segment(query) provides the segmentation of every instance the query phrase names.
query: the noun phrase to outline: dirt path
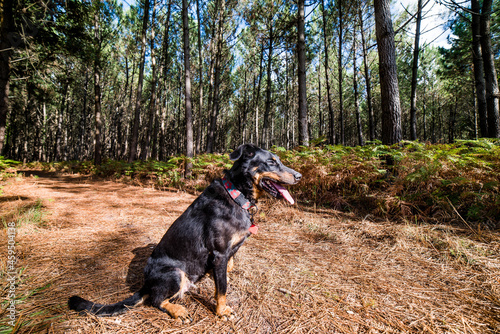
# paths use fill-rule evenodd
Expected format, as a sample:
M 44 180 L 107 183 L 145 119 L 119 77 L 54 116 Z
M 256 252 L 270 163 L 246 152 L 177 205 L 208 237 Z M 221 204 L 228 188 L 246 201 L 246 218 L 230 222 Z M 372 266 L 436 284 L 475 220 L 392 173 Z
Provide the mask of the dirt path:
M 89 333 L 309 333 L 379 333 L 386 332 L 473 333 L 498 333 L 500 329 L 500 269 L 498 236 L 477 240 L 450 226 L 424 226 L 371 221 L 332 211 L 313 212 L 305 206 L 292 207 L 268 199 L 261 204 L 259 234 L 250 238 L 237 255 L 235 269 L 231 275 L 228 302 L 239 315 L 235 321 L 224 322 L 214 317 L 213 282 L 205 278 L 180 302 L 188 308 L 194 320 L 192 324 L 182 325 L 155 309 L 144 305 L 118 317 L 104 318 L 77 315 L 67 309 L 66 302 L 70 295 L 77 294 L 95 301 L 109 303 L 123 299 L 140 286 L 144 263 L 152 249 L 170 225 L 196 197 L 182 192 L 170 192 L 71 175 L 33 173 L 29 176 L 9 179 L 3 182 L 3 194 L 0 198 L 2 222 L 17 221 L 17 269 L 21 271 L 17 291 L 20 332 Z M 0 255 L 6 259 L 6 247 L 2 246 Z M 6 266 L 3 260 L 0 267 L 5 274 Z M 0 317 L 6 319 L 4 310 Z M 1 239 L 6 240 L 4 230 Z

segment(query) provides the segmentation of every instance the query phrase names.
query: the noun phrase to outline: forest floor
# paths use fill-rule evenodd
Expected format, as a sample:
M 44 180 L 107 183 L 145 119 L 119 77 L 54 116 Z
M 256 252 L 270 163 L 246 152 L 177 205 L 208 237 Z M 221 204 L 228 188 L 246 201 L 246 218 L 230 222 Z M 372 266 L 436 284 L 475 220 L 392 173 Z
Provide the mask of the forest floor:
M 17 332 L 80 333 L 475 333 L 500 333 L 500 232 L 473 230 L 463 227 L 415 222 L 401 223 L 332 210 L 316 209 L 302 203 L 292 206 L 267 198 L 260 204 L 259 233 L 249 238 L 235 257 L 235 268 L 230 275 L 228 303 L 238 315 L 234 320 L 224 322 L 214 315 L 213 282 L 206 277 L 187 293 L 181 303 L 187 307 L 193 319 L 192 323 L 183 325 L 153 307 L 141 306 L 119 316 L 104 318 L 78 315 L 67 308 L 67 297 L 76 294 L 96 302 L 110 303 L 122 300 L 138 288 L 146 259 L 169 226 L 196 197 L 192 193 L 158 190 L 146 185 L 133 185 L 87 176 L 24 170 L 24 175 L 0 180 L 2 223 L 17 222 L 16 249 L 19 259 L 16 266 L 19 273 L 17 289 Z M 0 332 L 8 332 L 6 313 L 7 297 L 1 296 Z M 5 279 L 7 251 L 6 243 L 1 241 L 0 270 Z M 0 240 L 6 240 L 6 228 L 0 230 Z M 9 288 L 2 278 L 0 287 L 5 291 Z

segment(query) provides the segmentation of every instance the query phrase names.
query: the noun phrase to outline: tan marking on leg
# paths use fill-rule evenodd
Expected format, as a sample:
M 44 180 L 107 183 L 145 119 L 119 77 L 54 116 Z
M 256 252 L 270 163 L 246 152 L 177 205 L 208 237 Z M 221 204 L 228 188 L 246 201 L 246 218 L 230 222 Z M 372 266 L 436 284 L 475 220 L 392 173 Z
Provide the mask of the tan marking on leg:
M 188 321 L 189 323 L 189 314 L 187 310 L 184 306 L 176 304 L 171 303 L 167 300 L 165 300 L 165 301 L 161 303 L 160 307 L 166 310 L 173 318 L 182 320 L 183 322 Z
M 226 295 L 220 294 L 221 295 L 216 295 L 216 314 L 220 317 L 224 318 L 224 320 L 232 319 L 234 316 L 234 312 L 230 307 L 226 305 Z
M 134 305 L 133 307 L 136 307 L 142 305 L 144 302 L 149 296 L 150 295 L 145 295 L 143 296 L 142 296 L 140 300 L 135 304 Z
M 234 267 L 234 262 L 233 257 L 231 257 L 228 262 L 227 269 L 227 271 L 228 273 L 232 271 Z
M 191 285 L 191 283 L 188 278 L 187 276 L 182 270 L 178 269 L 176 270 L 180 272 L 181 281 L 180 283 L 180 287 L 177 293 L 175 293 L 171 298 L 170 296 L 169 300 L 175 298 L 182 298 L 184 293 L 188 291 Z

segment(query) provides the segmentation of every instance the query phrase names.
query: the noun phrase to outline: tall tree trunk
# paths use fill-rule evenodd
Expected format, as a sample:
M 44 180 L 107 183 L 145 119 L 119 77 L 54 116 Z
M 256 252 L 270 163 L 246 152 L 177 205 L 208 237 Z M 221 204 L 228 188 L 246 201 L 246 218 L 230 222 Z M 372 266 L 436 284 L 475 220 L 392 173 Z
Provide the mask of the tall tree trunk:
M 81 117 L 80 142 L 80 146 L 79 159 L 84 161 L 87 154 L 88 149 L 87 147 L 88 143 L 86 139 L 87 133 L 87 118 L 88 112 L 87 114 L 88 109 L 87 104 L 88 104 L 87 100 L 88 92 L 89 72 L 85 70 L 85 81 L 84 90 L 83 105 Z M 47 138 L 45 135 L 45 142 L 47 142 Z M 45 102 L 44 104 L 44 114 L 45 112 Z M 46 127 L 45 130 L 46 133 Z
M 164 28 L 163 40 L 162 51 L 163 75 L 163 79 L 166 83 L 168 76 L 168 70 L 170 69 L 169 64 L 169 36 L 170 22 L 171 12 L 172 0 L 169 0 L 168 3 L 167 10 L 167 14 L 165 19 Z
M 423 95 L 422 107 L 423 125 L 423 140 L 424 142 L 427 141 L 427 136 L 428 138 L 427 131 L 427 117 L 426 98 L 426 83 L 424 80 Z
M 394 33 L 391 19 L 390 8 L 390 0 L 374 0 L 376 33 L 379 58 L 379 70 L 381 90 L 382 126 L 382 144 L 389 145 L 399 143 L 402 139 L 401 118 L 401 114 L 395 50 Z
M 356 46 L 356 27 L 354 27 L 353 30 L 353 80 L 354 100 L 356 119 L 357 126 L 358 144 L 363 147 L 364 143 L 364 140 L 362 131 L 362 127 L 360 114 L 359 99 L 358 87 L 357 78 L 357 60 L 356 51 L 357 53 Z
M 416 28 L 414 44 L 413 61 L 412 70 L 411 93 L 410 119 L 410 136 L 411 140 L 417 140 L 417 128 L 416 105 L 416 93 L 417 87 L 418 65 L 418 61 L 420 48 L 419 45 L 420 35 L 420 31 L 422 12 L 422 0 L 418 0 L 417 9 Z
M 215 77 L 215 67 L 216 59 L 213 57 L 211 57 L 209 71 L 209 86 L 207 106 L 207 119 L 208 127 L 207 125 L 206 144 L 206 153 L 210 153 L 213 148 L 212 143 L 213 138 L 213 134 L 211 131 L 211 127 L 213 116 L 213 97 Z M 211 54 L 215 53 L 215 52 L 212 45 L 210 51 L 214 51 L 208 53 Z M 216 33 L 214 33 L 214 37 L 212 39 L 212 43 L 213 45 L 215 40 Z
M 244 76 L 245 87 L 244 88 L 244 95 L 243 100 L 244 102 L 243 107 L 242 124 L 239 135 L 239 140 L 238 145 L 242 144 L 245 142 L 246 132 L 247 127 L 246 127 L 248 115 L 248 102 L 249 104 L 248 97 L 248 90 L 247 73 L 247 69 L 245 69 Z
M 148 121 L 147 126 L 145 130 L 144 140 L 142 144 L 141 153 L 141 160 L 147 160 L 150 154 L 151 150 L 151 140 L 155 118 L 156 110 L 156 97 L 157 75 L 157 69 L 155 49 L 154 45 L 155 37 L 155 28 L 156 4 L 156 0 L 153 0 L 152 17 L 150 46 L 151 54 L 152 79 L 151 86 L 151 94 L 148 113 Z
M 290 106 L 290 95 L 289 90 L 290 92 L 289 85 L 290 81 L 289 68 L 288 53 L 286 53 L 285 56 L 285 75 L 286 91 L 285 89 L 286 99 L 285 119 L 286 125 L 286 136 L 285 134 L 286 147 L 287 151 L 290 147 L 290 110 L 292 109 Z M 290 49 L 289 48 L 287 44 L 287 49 Z
M 183 23 L 183 33 L 184 55 L 185 77 L 185 109 L 186 131 L 186 156 L 188 160 L 193 157 L 193 121 L 192 116 L 191 93 L 191 81 L 190 58 L 189 32 L 188 9 L 188 5 L 187 0 L 183 0 L 182 3 L 183 7 L 182 11 Z M 185 177 L 190 177 L 192 173 L 192 162 L 186 160 L 185 169 Z
M 5 144 L 6 132 L 7 116 L 9 108 L 9 91 L 10 69 L 10 61 L 12 52 L 11 48 L 12 46 L 8 35 L 13 32 L 13 0 L 1 0 L 0 3 L 0 76 L 0 154 L 1 156 Z
M 260 99 L 261 81 L 263 73 L 263 69 L 264 47 L 264 41 L 262 41 L 260 52 L 259 71 L 258 75 L 256 79 L 258 83 L 254 83 L 254 89 L 252 95 L 252 107 L 255 111 L 254 133 L 255 138 L 253 138 L 254 143 L 257 144 L 259 143 L 259 137 L 258 133 L 259 129 L 258 127 L 259 103 Z
M 145 0 L 145 1 L 142 30 L 141 37 L 141 56 L 139 69 L 139 73 L 138 84 L 136 94 L 135 113 L 130 146 L 129 149 L 129 155 L 128 162 L 131 163 L 136 159 L 139 130 L 140 117 L 142 100 L 142 90 L 143 86 L 144 72 L 146 49 L 146 36 L 149 17 L 149 0 Z
M 343 98 L 343 70 L 342 59 L 343 37 L 343 23 L 342 0 L 338 0 L 338 23 L 339 21 L 338 28 L 339 26 L 338 35 L 338 73 L 339 107 L 339 112 L 340 134 L 340 144 L 345 145 L 345 126 L 344 121 Z
M 454 104 L 450 104 L 449 123 L 449 136 L 448 141 L 449 143 L 453 143 L 455 139 L 455 123 L 457 110 L 458 104 L 458 96 L 455 96 L 455 100 Z
M 480 24 L 481 39 L 480 37 L 484 68 L 485 78 L 486 96 L 488 120 L 488 137 L 500 138 L 500 107 L 499 102 L 500 96 L 496 71 L 495 66 L 495 61 L 492 48 L 490 27 L 491 21 L 492 0 L 483 0 L 482 12 Z
M 480 133 L 481 137 L 488 137 L 487 108 L 485 84 L 483 60 L 481 48 L 481 9 L 479 0 L 471 0 L 471 4 L 472 18 L 471 22 L 472 42 L 472 49 L 473 63 L 475 87 L 477 103 L 477 113 L 479 117 Z
M 68 99 L 67 98 L 69 85 L 69 81 L 67 79 L 64 84 L 63 95 L 60 108 L 58 110 L 57 117 L 56 121 L 57 121 L 55 137 L 54 141 L 53 158 L 56 162 L 61 160 L 61 145 L 63 116 L 65 105 Z
M 372 102 L 371 85 L 371 76 L 369 70 L 366 42 L 363 21 L 364 23 L 361 7 L 358 11 L 360 25 L 360 29 L 362 45 L 363 57 L 364 69 L 364 73 L 366 89 L 366 97 L 368 113 L 369 127 L 369 135 L 370 141 L 375 141 L 375 124 L 373 110 Z
M 201 26 L 202 22 L 200 12 L 199 0 L 196 0 L 197 12 L 198 24 L 197 28 L 198 46 L 199 71 L 199 97 L 198 120 L 198 128 L 196 140 L 196 152 L 201 152 L 201 145 L 203 134 L 203 126 L 202 122 L 203 116 L 203 66 L 202 53 L 201 30 Z
M 297 43 L 298 55 L 298 88 L 299 110 L 298 115 L 299 145 L 309 146 L 308 119 L 307 105 L 306 74 L 305 44 L 305 25 L 304 0 L 298 0 L 298 39 Z
M 100 0 L 97 0 L 97 7 L 94 15 L 95 39 L 96 44 L 97 48 L 94 58 L 94 97 L 95 119 L 95 137 L 94 158 L 94 162 L 96 165 L 100 165 L 102 161 L 102 156 L 101 152 L 102 148 L 101 137 L 102 128 L 101 109 L 101 88 L 100 75 L 101 77 L 100 68 L 101 46 L 100 23 L 100 7 L 101 5 Z
M 213 96 L 212 100 L 213 100 L 212 104 L 211 117 L 209 125 L 209 129 L 207 137 L 207 153 L 213 153 L 215 145 L 215 139 L 217 123 L 219 108 L 219 102 L 220 80 L 220 60 L 221 54 L 217 51 L 216 55 L 217 59 L 215 60 L 214 73 Z M 216 50 L 220 50 L 218 46 Z
M 164 27 L 163 41 L 162 52 L 162 66 L 163 76 L 162 85 L 168 93 L 170 85 L 168 81 L 168 72 L 170 68 L 169 55 L 169 38 L 170 20 L 171 14 L 172 0 L 168 0 L 167 13 L 165 20 Z M 168 97 L 164 95 L 163 102 L 163 107 L 161 111 L 160 129 L 161 127 L 159 142 L 159 160 L 162 161 L 164 160 L 167 152 L 166 141 L 167 135 L 166 133 L 168 128 L 164 125 L 167 121 L 168 109 Z
M 266 98 L 265 105 L 264 118 L 263 129 L 261 138 L 262 142 L 259 144 L 263 147 L 267 149 L 270 141 L 269 134 L 269 118 L 271 106 L 271 101 L 272 85 L 271 80 L 272 70 L 273 44 L 273 27 L 274 23 L 272 19 L 272 14 L 269 21 L 270 26 L 269 31 L 269 43 L 268 56 L 267 77 Z
M 335 144 L 336 135 L 335 126 L 335 120 L 330 91 L 329 72 L 329 62 L 328 47 L 326 30 L 327 22 L 326 12 L 324 2 L 324 0 L 322 0 L 322 11 L 323 31 L 324 53 L 325 57 L 324 62 L 325 73 L 325 77 L 327 93 L 328 106 L 329 122 L 329 141 L 331 145 Z
M 222 32 L 224 23 L 225 13 L 225 0 L 220 1 L 219 22 L 218 26 L 215 40 L 216 50 L 215 54 L 214 77 L 211 119 L 210 121 L 208 134 L 207 137 L 207 146 L 206 153 L 213 153 L 215 145 L 215 137 L 217 124 L 217 120 L 219 111 L 220 91 L 220 75 L 221 69 L 222 47 Z
M 39 161 L 47 161 L 46 157 L 47 155 L 46 149 L 47 135 L 46 136 L 47 130 L 47 119 L 46 104 L 47 103 L 43 102 L 42 107 L 42 126 L 41 143 L 39 155 Z M 83 160 L 81 157 L 78 159 Z
M 318 137 L 322 137 L 323 135 L 323 117 L 322 106 L 321 101 L 322 103 L 321 84 L 321 65 L 319 64 L 317 68 L 318 70 L 318 112 L 319 124 L 319 128 Z
M 207 119 L 207 127 L 206 134 L 205 150 L 208 154 L 213 148 L 212 142 L 213 138 L 213 134 L 211 134 L 211 127 L 213 116 L 213 99 L 215 76 L 215 67 L 217 56 L 217 48 L 218 44 L 217 39 L 218 38 L 217 19 L 213 19 L 213 23 L 209 24 L 212 34 L 209 45 L 208 55 L 216 55 L 211 57 L 210 58 L 210 63 L 208 71 L 208 90 L 207 113 L 206 111 Z M 220 13 L 219 6 L 220 0 L 215 0 L 214 5 L 214 13 L 217 13 L 217 18 Z

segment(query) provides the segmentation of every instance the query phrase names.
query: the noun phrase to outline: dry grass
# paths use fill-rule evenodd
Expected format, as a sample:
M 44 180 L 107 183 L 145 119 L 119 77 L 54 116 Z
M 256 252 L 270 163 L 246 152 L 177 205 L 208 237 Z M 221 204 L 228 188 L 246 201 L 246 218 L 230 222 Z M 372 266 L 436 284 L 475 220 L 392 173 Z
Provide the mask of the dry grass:
M 18 269 L 23 268 L 18 288 L 19 332 L 82 333 L 428 333 L 500 333 L 500 237 L 497 232 L 474 230 L 445 225 L 374 220 L 371 216 L 361 217 L 332 210 L 319 210 L 301 205 L 293 207 L 269 199 L 260 204 L 259 234 L 250 238 L 237 254 L 235 269 L 230 275 L 228 302 L 239 315 L 234 321 L 224 322 L 214 317 L 213 282 L 206 278 L 187 294 L 182 302 L 189 310 L 195 322 L 183 326 L 157 310 L 147 306 L 138 307 L 121 316 L 106 318 L 78 315 L 68 310 L 66 301 L 74 293 L 98 302 L 114 302 L 127 296 L 140 285 L 142 268 L 149 253 L 168 227 L 196 197 L 185 193 L 164 191 L 78 176 L 45 174 L 37 178 L 31 177 L 10 179 L 4 182 L 4 194 L 0 199 L 3 221 L 22 221 L 18 231 Z M 42 214 L 32 223 L 26 215 L 36 206 Z M 2 247 L 0 269 L 4 276 L 6 247 Z M 5 231 L 1 230 L 0 240 L 5 240 Z

